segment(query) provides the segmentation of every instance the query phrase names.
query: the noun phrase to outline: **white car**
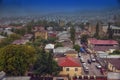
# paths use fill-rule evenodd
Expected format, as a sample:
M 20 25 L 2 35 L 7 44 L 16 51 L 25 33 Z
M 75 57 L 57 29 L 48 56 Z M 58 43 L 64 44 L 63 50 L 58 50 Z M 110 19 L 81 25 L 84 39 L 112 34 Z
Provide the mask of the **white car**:
M 92 58 L 91 61 L 94 62 L 97 60 L 94 58 Z
M 103 67 L 99 64 L 96 64 L 96 66 L 99 70 L 100 69 Z

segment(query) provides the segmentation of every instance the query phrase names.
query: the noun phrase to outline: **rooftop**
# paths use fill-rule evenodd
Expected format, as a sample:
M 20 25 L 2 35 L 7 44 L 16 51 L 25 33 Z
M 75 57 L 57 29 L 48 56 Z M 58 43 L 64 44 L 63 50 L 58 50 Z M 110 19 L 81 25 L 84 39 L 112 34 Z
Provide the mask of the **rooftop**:
M 58 58 L 58 65 L 62 67 L 80 67 L 81 65 L 79 59 L 70 57 L 61 57 L 63 58 Z
M 120 61 L 120 58 L 106 58 L 108 59 L 104 59 L 106 60 L 113 65 L 116 69 L 120 70 L 120 63 L 119 65 Z
M 99 40 L 92 38 L 89 39 L 89 40 L 91 44 L 98 45 L 117 45 L 119 43 L 117 41 L 113 40 Z

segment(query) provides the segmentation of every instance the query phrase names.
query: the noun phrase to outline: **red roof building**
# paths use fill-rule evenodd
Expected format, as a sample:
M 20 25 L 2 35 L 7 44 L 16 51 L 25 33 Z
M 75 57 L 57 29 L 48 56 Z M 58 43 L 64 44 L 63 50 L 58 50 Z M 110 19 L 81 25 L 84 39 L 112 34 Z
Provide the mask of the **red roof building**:
M 118 49 L 119 47 L 118 48 L 119 43 L 117 41 L 113 40 L 98 40 L 94 38 L 90 38 L 89 40 L 88 38 L 88 44 L 90 48 L 96 51 L 108 51 L 110 49 Z
M 98 40 L 94 38 L 90 38 L 92 39 L 89 39 L 90 44 L 97 45 L 118 45 L 118 42 L 114 40 Z
M 82 74 L 82 70 L 80 62 L 78 58 L 66 57 L 61 57 L 63 58 L 58 58 L 57 63 L 58 61 L 58 64 L 61 68 L 61 70 L 59 74 L 60 75 L 68 75 L 72 78 L 74 75 L 78 76 Z
M 67 57 L 62 57 L 64 58 L 59 58 L 58 61 L 58 65 L 62 67 L 80 67 L 81 65 L 78 59 L 77 58 Z

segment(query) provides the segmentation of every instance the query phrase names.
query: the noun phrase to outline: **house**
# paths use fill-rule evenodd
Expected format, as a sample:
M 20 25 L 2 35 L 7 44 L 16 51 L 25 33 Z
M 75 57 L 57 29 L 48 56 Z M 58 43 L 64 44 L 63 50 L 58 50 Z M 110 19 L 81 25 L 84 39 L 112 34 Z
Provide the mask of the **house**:
M 108 64 L 108 70 L 112 71 L 113 72 L 120 72 L 120 63 L 119 65 L 120 61 L 120 58 L 110 58 L 106 59 L 106 60 Z
M 53 52 L 55 54 L 65 54 L 65 52 L 70 50 L 74 50 L 74 49 L 67 47 L 58 47 L 54 49 Z
M 112 72 L 108 72 L 107 76 L 107 80 L 120 80 L 120 73 Z
M 24 77 L 6 77 L 2 79 L 4 80 L 30 80 L 30 77 L 26 76 Z
M 113 32 L 113 36 L 120 36 L 120 27 L 112 25 L 110 25 L 110 29 L 111 28 Z M 105 25 L 103 26 L 103 30 L 106 34 L 107 33 L 108 27 L 109 26 Z
M 74 50 L 68 50 L 70 51 L 66 51 L 65 54 L 67 57 L 71 57 L 76 58 L 78 57 L 78 52 Z
M 34 33 L 35 39 L 38 38 L 47 39 L 48 38 L 48 34 L 46 30 L 42 27 L 34 27 L 34 30 L 32 30 L 36 32 Z
M 27 43 L 28 41 L 29 43 L 29 40 L 19 39 L 20 40 L 16 40 L 11 43 L 17 45 L 22 45 Z
M 61 67 L 61 71 L 60 71 L 59 75 L 67 75 L 72 78 L 73 76 L 77 76 L 81 75 L 82 71 L 81 64 L 80 65 L 80 60 L 78 58 L 66 57 L 61 57 L 63 58 L 58 58 L 57 61 L 58 65 Z
M 7 38 L 5 37 L 0 35 L 0 43 L 3 39 Z
M 52 52 L 54 48 L 54 44 L 47 44 L 45 47 L 45 51 L 49 51 L 52 50 Z
M 120 47 L 118 46 L 119 44 L 117 41 L 113 40 L 98 40 L 94 38 L 90 38 L 89 40 L 88 38 L 88 47 L 94 51 L 107 51 L 111 49 L 118 49 Z
M 33 38 L 33 34 L 25 34 L 22 38 L 22 39 L 29 40 L 29 41 Z
M 96 32 L 96 27 L 97 23 L 94 23 L 90 25 L 88 29 L 88 31 L 91 33 L 89 34 L 93 36 Z M 102 25 L 103 24 L 99 23 L 99 33 L 97 33 L 101 36 L 102 36 L 106 33 L 102 30 L 104 30 Z

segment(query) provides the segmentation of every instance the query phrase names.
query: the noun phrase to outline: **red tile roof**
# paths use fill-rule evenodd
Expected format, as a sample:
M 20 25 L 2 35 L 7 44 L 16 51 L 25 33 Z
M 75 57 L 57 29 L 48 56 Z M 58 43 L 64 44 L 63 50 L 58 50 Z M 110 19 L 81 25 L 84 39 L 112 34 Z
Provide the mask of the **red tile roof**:
M 117 45 L 119 43 L 117 41 L 113 40 L 99 40 L 92 38 L 93 39 L 89 39 L 90 43 L 96 45 L 103 45 L 101 44 L 108 45 Z
M 59 58 L 58 61 L 58 65 L 62 67 L 80 67 L 81 66 L 79 60 L 80 59 L 68 57 L 62 57 L 64 58 Z

